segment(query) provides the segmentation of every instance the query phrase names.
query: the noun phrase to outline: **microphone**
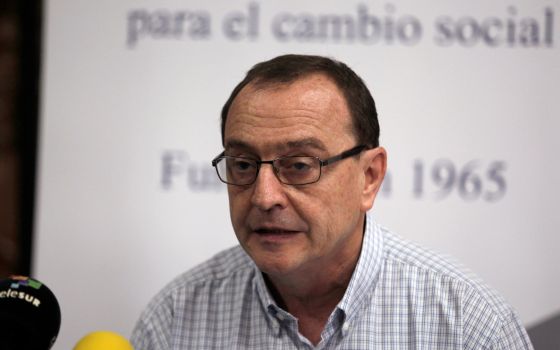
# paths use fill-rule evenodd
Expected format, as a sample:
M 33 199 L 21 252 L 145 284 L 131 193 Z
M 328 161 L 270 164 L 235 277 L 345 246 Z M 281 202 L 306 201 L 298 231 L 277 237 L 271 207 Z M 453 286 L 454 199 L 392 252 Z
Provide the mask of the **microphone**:
M 10 278 L 0 281 L 0 348 L 6 350 L 19 350 L 23 349 L 36 350 L 47 350 L 51 348 L 55 341 L 60 328 L 61 318 L 60 308 L 57 300 L 49 288 L 42 283 L 32 278 L 21 276 L 10 276 Z
M 108 331 L 97 331 L 88 334 L 81 339 L 72 350 L 134 350 L 132 346 L 127 339 L 116 333 Z

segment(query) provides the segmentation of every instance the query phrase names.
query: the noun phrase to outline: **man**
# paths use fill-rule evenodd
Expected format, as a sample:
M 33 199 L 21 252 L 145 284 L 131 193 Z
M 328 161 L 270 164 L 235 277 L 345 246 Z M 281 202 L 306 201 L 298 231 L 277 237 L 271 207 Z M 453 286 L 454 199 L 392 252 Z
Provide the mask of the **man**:
M 255 65 L 233 92 L 222 111 L 222 138 L 224 150 L 212 163 L 222 181 L 228 184 L 231 222 L 241 247 L 229 249 L 179 277 L 156 296 L 137 324 L 132 339 L 137 350 L 192 349 L 531 349 L 531 344 L 514 311 L 498 296 L 481 283 L 439 257 L 398 237 L 376 224 L 367 212 L 372 207 L 386 171 L 386 151 L 378 145 L 379 129 L 374 101 L 362 80 L 343 63 L 319 56 L 286 55 Z

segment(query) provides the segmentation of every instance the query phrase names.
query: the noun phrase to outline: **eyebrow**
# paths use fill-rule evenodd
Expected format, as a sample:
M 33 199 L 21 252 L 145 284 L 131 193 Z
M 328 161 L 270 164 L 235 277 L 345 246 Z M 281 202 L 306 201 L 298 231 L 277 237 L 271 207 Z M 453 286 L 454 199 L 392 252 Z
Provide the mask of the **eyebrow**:
M 308 148 L 312 148 L 321 151 L 327 151 L 325 144 L 320 140 L 314 137 L 310 137 L 297 140 L 291 140 L 284 143 L 278 144 L 275 147 L 281 151 L 284 151 L 290 149 Z M 235 139 L 232 139 L 227 141 L 225 145 L 225 149 L 237 148 L 238 149 L 243 149 L 251 151 L 255 151 L 255 148 L 249 144 L 243 141 Z
M 252 148 L 249 144 L 242 141 L 233 139 L 234 140 L 228 140 L 225 144 L 224 149 L 230 149 L 232 148 L 237 149 L 235 148 L 240 149 L 253 150 L 253 146 Z

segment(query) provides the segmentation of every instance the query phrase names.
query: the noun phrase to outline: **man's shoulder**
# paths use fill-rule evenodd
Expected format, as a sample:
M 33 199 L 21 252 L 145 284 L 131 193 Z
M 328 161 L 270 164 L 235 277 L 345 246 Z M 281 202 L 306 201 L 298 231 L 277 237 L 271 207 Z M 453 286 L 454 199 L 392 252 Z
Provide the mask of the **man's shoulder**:
M 208 315 L 223 315 L 225 310 L 233 305 L 239 296 L 243 294 L 247 286 L 252 280 L 256 270 L 255 266 L 240 246 L 236 246 L 220 252 L 208 260 L 179 275 L 169 283 L 153 297 L 138 321 L 132 335 L 132 341 L 136 348 L 143 349 L 169 348 L 175 336 L 173 332 L 174 327 L 185 327 L 190 324 L 190 329 L 183 329 L 179 334 L 185 334 L 204 322 L 208 322 Z
M 384 250 L 383 255 L 385 273 L 397 275 L 402 279 L 406 275 L 409 279 L 404 283 L 409 283 L 412 288 L 439 288 L 445 291 L 445 297 L 450 297 L 457 301 L 462 301 L 470 305 L 477 305 L 482 308 L 488 308 L 496 318 L 511 317 L 512 309 L 500 294 L 486 284 L 474 273 L 453 258 L 431 250 L 382 228 L 384 240 Z
M 453 257 L 445 255 L 430 249 L 390 231 L 385 228 L 380 228 L 383 233 L 384 247 L 384 260 L 389 263 L 394 264 L 398 264 L 430 273 L 432 274 L 454 279 L 458 281 L 462 281 L 466 283 L 477 282 L 478 278 L 469 270 L 456 261 Z
M 202 298 L 209 298 L 211 294 L 213 298 L 219 298 L 219 293 L 234 293 L 233 291 L 237 289 L 242 288 L 251 280 L 255 272 L 254 264 L 250 258 L 240 246 L 235 246 L 218 253 L 209 259 L 179 275 L 170 282 L 162 289 L 152 299 L 145 311 L 146 315 L 167 309 L 171 309 L 178 304 L 191 303 L 195 303 Z
M 164 289 L 171 293 L 175 292 L 182 289 L 198 288 L 203 285 L 214 283 L 219 283 L 234 278 L 241 277 L 254 271 L 254 265 L 250 258 L 240 246 L 234 246 L 218 253 L 209 259 L 201 263 L 181 274 L 171 281 Z
M 439 254 L 381 228 L 383 244 L 383 268 L 377 296 L 381 303 L 388 303 L 389 309 L 409 308 L 408 313 L 414 320 L 421 320 L 418 327 L 437 328 L 444 328 L 451 339 L 457 340 L 467 348 L 531 349 L 531 344 L 515 310 L 507 303 L 505 299 L 473 273 L 450 257 Z

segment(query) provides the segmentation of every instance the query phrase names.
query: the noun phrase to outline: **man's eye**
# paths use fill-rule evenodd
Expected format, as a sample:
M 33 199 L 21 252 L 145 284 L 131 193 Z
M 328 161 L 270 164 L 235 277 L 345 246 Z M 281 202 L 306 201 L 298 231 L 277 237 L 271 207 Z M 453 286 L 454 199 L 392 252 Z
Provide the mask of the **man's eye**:
M 309 170 L 311 168 L 310 164 L 303 162 L 296 162 L 291 165 L 291 166 L 293 169 L 301 171 Z
M 252 169 L 254 166 L 255 165 L 251 162 L 243 160 L 234 160 L 232 163 L 232 169 L 236 171 L 246 171 Z
M 298 172 L 303 173 L 312 170 L 314 167 L 314 163 L 313 158 L 299 157 L 300 158 L 296 157 L 292 158 L 287 158 L 280 160 L 279 167 L 286 171 L 293 172 Z

